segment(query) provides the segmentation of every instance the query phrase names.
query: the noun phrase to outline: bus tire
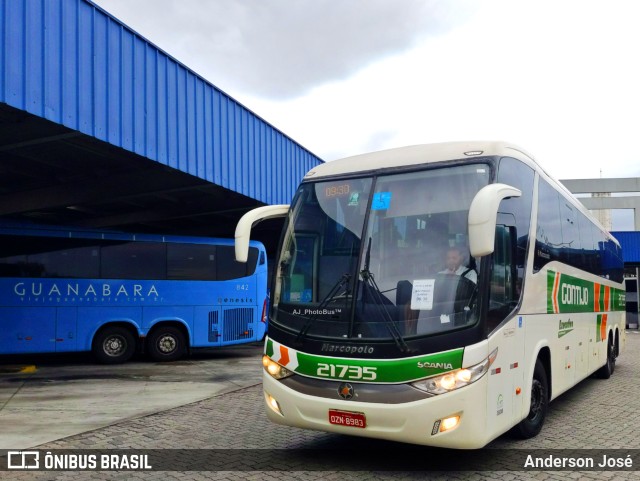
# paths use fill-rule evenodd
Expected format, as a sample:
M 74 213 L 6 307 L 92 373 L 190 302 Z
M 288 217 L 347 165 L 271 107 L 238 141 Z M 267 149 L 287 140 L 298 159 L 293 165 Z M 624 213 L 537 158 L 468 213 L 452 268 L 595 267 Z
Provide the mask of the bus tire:
M 531 401 L 530 410 L 526 418 L 521 421 L 514 429 L 514 434 L 521 439 L 526 439 L 534 437 L 540 432 L 544 423 L 548 409 L 549 397 L 548 378 L 543 363 L 538 359 L 535 366 L 532 380 L 531 391 Z
M 153 330 L 147 339 L 147 351 L 153 360 L 159 362 L 169 362 L 178 360 L 183 356 L 186 350 L 186 346 L 185 337 L 180 329 L 173 326 L 160 326 Z
M 607 357 L 605 365 L 600 368 L 596 373 L 596 377 L 603 379 L 609 379 L 613 373 L 615 369 L 616 357 L 616 352 L 613 337 L 609 335 L 607 350 Z
M 135 340 L 134 336 L 130 330 L 124 327 L 118 326 L 111 326 L 105 328 L 98 332 L 94 338 L 92 345 L 92 353 L 98 361 L 104 364 L 114 364 L 123 363 L 129 360 L 135 354 Z

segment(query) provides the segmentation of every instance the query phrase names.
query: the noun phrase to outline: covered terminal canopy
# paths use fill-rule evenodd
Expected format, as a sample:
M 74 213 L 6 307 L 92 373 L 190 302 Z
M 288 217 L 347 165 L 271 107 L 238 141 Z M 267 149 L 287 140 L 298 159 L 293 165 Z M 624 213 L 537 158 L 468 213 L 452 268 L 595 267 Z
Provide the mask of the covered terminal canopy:
M 232 237 L 238 217 L 254 206 L 289 202 L 299 181 L 320 159 L 88 0 L 33 1 L 29 0 L 0 0 L 0 27 L 3 34 L 0 57 L 0 218 L 6 219 L 145 232 L 159 232 Z

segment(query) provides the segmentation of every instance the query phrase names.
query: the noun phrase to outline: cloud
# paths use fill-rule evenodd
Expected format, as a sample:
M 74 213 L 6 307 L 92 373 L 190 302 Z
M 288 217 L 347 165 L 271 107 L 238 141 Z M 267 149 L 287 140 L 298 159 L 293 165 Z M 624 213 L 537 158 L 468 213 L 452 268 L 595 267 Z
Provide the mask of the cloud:
M 96 3 L 211 82 L 226 91 L 243 92 L 252 96 L 276 99 L 286 99 L 304 95 L 316 86 L 346 78 L 375 61 L 410 49 L 426 36 L 440 35 L 464 23 L 471 17 L 476 8 L 474 0 L 300 0 L 292 1 L 270 0 L 180 0 L 96 0 Z
M 640 64 L 635 61 L 640 32 L 636 25 L 640 12 L 640 1 L 612 0 L 603 7 L 601 0 L 527 0 L 457 1 L 416 0 L 96 0 L 104 8 L 298 142 L 326 160 L 395 146 L 453 140 L 483 139 L 512 141 L 529 151 L 557 178 L 583 178 L 604 177 L 640 176 L 636 145 L 640 107 Z

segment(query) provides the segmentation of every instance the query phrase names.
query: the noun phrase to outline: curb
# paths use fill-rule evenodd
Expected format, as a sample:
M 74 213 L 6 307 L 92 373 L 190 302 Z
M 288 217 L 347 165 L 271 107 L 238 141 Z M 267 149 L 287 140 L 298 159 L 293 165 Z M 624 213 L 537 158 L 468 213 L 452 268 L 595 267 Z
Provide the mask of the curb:
M 36 365 L 6 365 L 4 366 L 0 366 L 0 374 L 9 373 L 31 374 L 37 371 Z

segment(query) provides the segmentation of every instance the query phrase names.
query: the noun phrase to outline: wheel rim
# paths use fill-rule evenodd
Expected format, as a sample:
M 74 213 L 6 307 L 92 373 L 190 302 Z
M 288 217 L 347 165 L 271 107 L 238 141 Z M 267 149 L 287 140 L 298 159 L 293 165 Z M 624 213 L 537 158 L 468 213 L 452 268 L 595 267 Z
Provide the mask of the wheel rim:
M 168 335 L 164 335 L 159 338 L 158 343 L 158 349 L 161 353 L 165 354 L 169 354 L 175 351 L 177 347 L 177 343 L 176 339 L 172 336 Z
M 117 357 L 121 355 L 126 350 L 127 346 L 127 342 L 123 336 L 113 335 L 106 338 L 103 343 L 103 349 L 104 353 L 111 357 Z
M 531 402 L 530 412 L 528 418 L 531 421 L 533 421 L 542 415 L 545 400 L 544 399 L 544 390 L 542 385 L 540 381 L 535 378 L 532 385 Z
M 609 365 L 610 368 L 614 365 L 615 361 L 615 357 L 613 343 L 609 341 L 608 345 L 607 356 L 607 361 Z

